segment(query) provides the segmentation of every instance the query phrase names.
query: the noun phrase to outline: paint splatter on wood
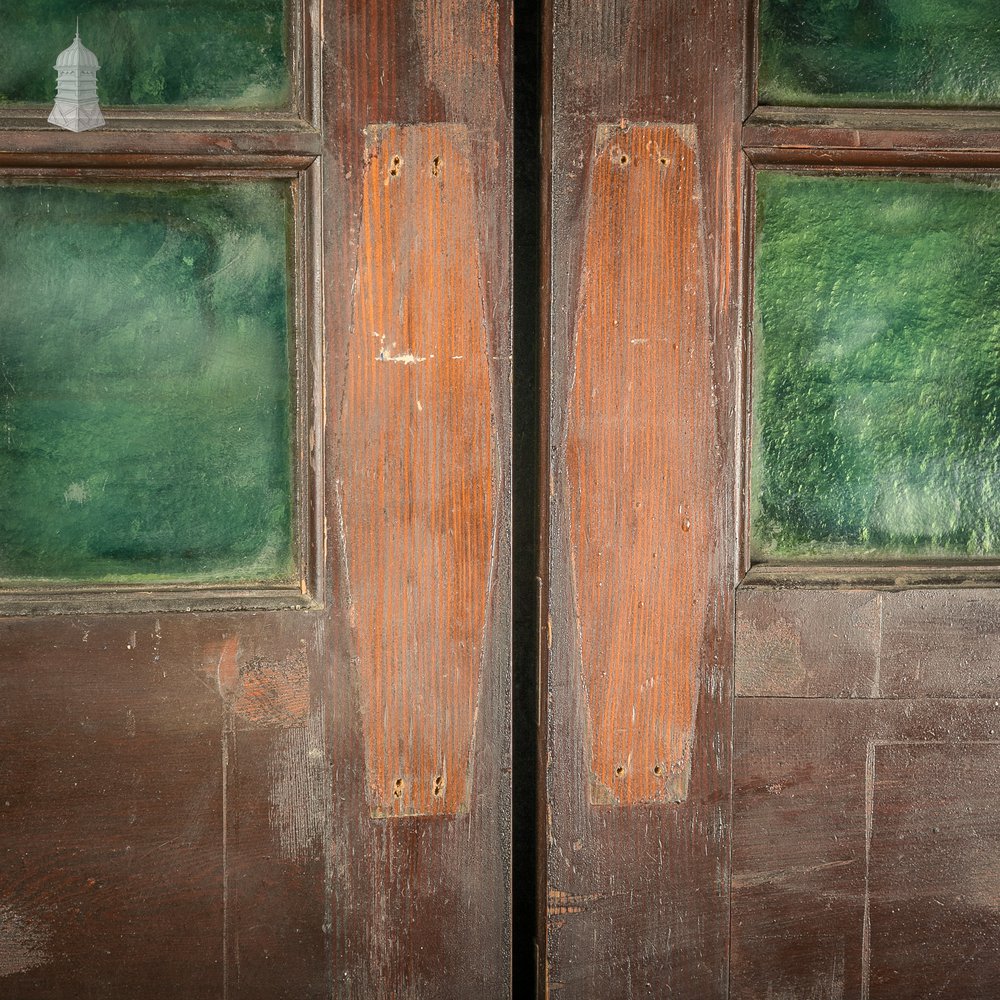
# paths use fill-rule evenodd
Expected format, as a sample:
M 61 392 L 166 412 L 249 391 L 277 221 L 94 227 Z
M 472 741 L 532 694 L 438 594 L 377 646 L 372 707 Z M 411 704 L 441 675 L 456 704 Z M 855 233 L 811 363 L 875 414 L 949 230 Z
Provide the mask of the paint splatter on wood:
M 576 324 L 576 367 L 567 444 L 575 580 L 583 670 L 588 692 L 591 734 L 592 802 L 621 804 L 685 799 L 690 770 L 702 638 L 706 629 L 711 531 L 710 484 L 714 459 L 714 418 L 705 387 L 711 383 L 706 266 L 702 232 L 698 152 L 694 128 L 663 124 L 603 129 L 592 166 L 580 298 Z
M 344 406 L 344 440 L 352 442 L 343 462 L 343 516 L 365 730 L 369 797 L 373 815 L 454 814 L 467 805 L 494 527 L 492 442 L 486 320 L 482 300 L 476 202 L 464 128 L 453 126 L 378 126 L 369 130 L 362 221 Z

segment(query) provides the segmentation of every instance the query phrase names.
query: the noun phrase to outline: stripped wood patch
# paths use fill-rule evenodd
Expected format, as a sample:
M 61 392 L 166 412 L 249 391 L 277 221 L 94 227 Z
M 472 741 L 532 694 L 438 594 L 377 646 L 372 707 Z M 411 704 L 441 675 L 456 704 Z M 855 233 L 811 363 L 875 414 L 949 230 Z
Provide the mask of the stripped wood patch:
M 204 651 L 202 667 L 207 674 L 214 672 L 220 695 L 233 712 L 235 724 L 249 727 L 300 726 L 308 719 L 310 704 L 308 664 L 304 651 L 292 651 L 279 660 L 272 660 L 259 655 L 250 655 L 238 635 L 230 635 L 220 640 L 207 643 Z
M 576 324 L 576 360 L 567 443 L 575 582 L 583 671 L 588 691 L 591 741 L 592 803 L 626 803 L 685 800 L 690 772 L 701 647 L 706 628 L 710 587 L 711 481 L 715 473 L 714 420 L 706 387 L 712 384 L 706 262 L 702 233 L 698 152 L 694 127 L 659 124 L 602 128 L 591 172 L 581 288 Z
M 448 125 L 386 126 L 369 128 L 359 252 L 343 416 L 344 440 L 352 443 L 343 456 L 342 508 L 365 732 L 369 801 L 374 816 L 454 814 L 467 807 L 494 529 L 492 439 L 486 321 L 481 286 L 476 203 L 465 128 Z

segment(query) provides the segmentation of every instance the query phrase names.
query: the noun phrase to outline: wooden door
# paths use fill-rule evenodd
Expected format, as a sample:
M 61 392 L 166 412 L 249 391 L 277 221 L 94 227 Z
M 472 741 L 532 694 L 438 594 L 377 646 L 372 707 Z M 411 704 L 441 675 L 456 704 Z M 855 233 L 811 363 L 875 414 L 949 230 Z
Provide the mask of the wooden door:
M 74 134 L 47 126 L 49 66 L 74 35 L 66 4 L 26 5 L 0 14 L 12 55 L 0 81 L 0 207 L 7 247 L 0 257 L 0 470 L 0 994 L 13 997 L 459 997 L 509 994 L 510 7 L 502 4 L 259 1 L 250 4 L 92 5 L 80 11 L 82 40 L 97 52 L 106 128 Z
M 552 116 L 550 134 L 552 174 L 547 472 L 545 666 L 546 900 L 541 976 L 553 997 L 726 997 L 728 984 L 731 710 L 735 565 L 735 501 L 741 277 L 739 258 L 744 213 L 739 130 L 743 98 L 743 12 L 740 3 L 603 5 L 603 16 L 559 0 L 551 5 Z
M 807 0 L 602 5 L 600 18 L 581 5 L 554 0 L 549 27 L 551 199 L 546 475 L 544 664 L 545 890 L 540 972 L 550 994 L 567 997 L 982 998 L 996 996 L 998 816 L 991 789 L 997 766 L 996 429 L 996 179 L 998 144 L 993 14 L 949 4 L 811 3 Z

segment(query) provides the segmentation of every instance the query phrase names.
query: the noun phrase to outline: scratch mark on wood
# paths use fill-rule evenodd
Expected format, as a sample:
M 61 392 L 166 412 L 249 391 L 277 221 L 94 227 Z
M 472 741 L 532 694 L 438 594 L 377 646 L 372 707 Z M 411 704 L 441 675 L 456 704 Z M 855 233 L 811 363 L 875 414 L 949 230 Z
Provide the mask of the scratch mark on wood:
M 221 784 L 222 856 L 221 860 L 222 872 L 222 893 L 223 915 L 222 938 L 222 992 L 223 1000 L 229 1000 L 230 964 L 233 948 L 230 939 L 229 833 L 229 818 L 228 791 L 231 749 L 235 748 L 235 729 L 231 705 L 227 703 L 224 712 L 221 740 Z
M 481 283 L 476 204 L 466 128 L 448 125 L 383 126 L 369 128 L 361 230 L 343 418 L 346 442 L 341 500 L 365 732 L 368 793 L 373 816 L 453 814 L 467 807 L 494 532 L 493 445 L 487 329 Z M 389 347 L 389 354 L 372 352 L 373 337 Z
M 270 788 L 270 821 L 284 857 L 302 860 L 311 852 L 321 857 L 331 810 L 331 784 L 327 768 L 324 738 L 324 712 L 318 711 L 311 717 L 307 726 L 285 729 L 280 734 L 269 766 Z
M 224 638 L 221 643 L 210 646 L 210 656 L 213 652 L 217 658 L 216 675 L 219 693 L 224 699 L 231 698 L 237 687 L 239 678 L 238 659 L 240 640 L 239 636 L 230 636 Z
M 47 928 L 37 921 L 28 917 L 7 903 L 0 901 L 0 978 L 19 974 L 43 966 L 52 960 L 49 950 L 51 934 Z
M 867 746 L 865 780 L 865 867 L 863 920 L 861 961 L 862 965 L 861 984 L 861 1000 L 868 1000 L 870 991 L 871 947 L 870 886 L 870 868 L 874 813 L 875 772 L 876 760 L 876 741 L 869 740 Z
M 583 672 L 588 690 L 593 804 L 681 801 L 687 797 L 703 636 L 707 627 L 712 528 L 711 481 L 718 459 L 711 395 L 705 387 L 712 383 L 709 310 L 696 133 L 692 126 L 647 124 L 601 128 L 591 174 L 567 445 L 575 581 Z
M 592 903 L 605 899 L 604 895 L 599 893 L 585 894 L 576 894 L 549 887 L 548 891 L 547 914 L 551 926 L 557 929 L 565 924 L 565 917 L 588 912 Z
M 773 884 L 779 882 L 795 882 L 804 876 L 833 869 L 849 868 L 856 863 L 855 859 L 832 861 L 808 865 L 786 866 L 777 871 L 757 871 L 734 874 L 732 881 L 733 888 L 741 890 L 757 886 Z

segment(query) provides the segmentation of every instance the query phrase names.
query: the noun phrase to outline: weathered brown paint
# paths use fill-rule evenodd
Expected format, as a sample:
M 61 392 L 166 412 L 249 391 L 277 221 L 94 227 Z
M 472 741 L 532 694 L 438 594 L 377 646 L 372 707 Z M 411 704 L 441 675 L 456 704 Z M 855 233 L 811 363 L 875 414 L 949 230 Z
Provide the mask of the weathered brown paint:
M 269 801 L 305 773 L 296 759 L 272 778 L 291 726 L 240 722 L 228 686 L 233 662 L 222 662 L 223 689 L 219 685 L 220 655 L 228 637 L 241 636 L 242 648 L 277 665 L 279 651 L 295 650 L 314 663 L 319 652 L 315 614 L 53 616 L 0 622 L 0 768 L 3 838 L 0 842 L 0 897 L 11 918 L 4 923 L 0 993 L 26 998 L 59 996 L 85 988 L 103 995 L 286 997 L 323 994 L 322 838 L 286 851 L 289 836 Z M 316 803 L 302 818 L 324 816 Z
M 882 635 L 882 593 L 869 591 L 807 591 L 794 589 L 741 587 L 737 593 L 736 645 L 736 696 L 872 697 L 880 688 L 879 663 Z
M 544 573 L 543 710 L 545 794 L 544 850 L 548 891 L 594 900 L 578 911 L 542 914 L 540 957 L 548 993 L 568 998 L 677 996 L 709 1000 L 726 996 L 728 944 L 728 806 L 735 567 L 736 428 L 739 399 L 740 246 L 744 216 L 739 141 L 743 110 L 744 3 L 688 4 L 618 2 L 595 7 L 572 0 L 552 0 L 550 63 L 551 216 L 548 222 L 550 307 L 547 311 Z M 671 604 L 660 589 L 656 612 L 675 629 L 700 620 L 703 630 L 654 655 L 677 657 L 680 704 L 660 702 L 654 723 L 694 721 L 689 777 L 683 802 L 646 801 L 656 776 L 622 809 L 591 803 L 592 753 L 607 753 L 604 724 L 592 718 L 589 671 L 608 671 L 606 692 L 622 679 L 622 703 L 608 716 L 631 723 L 631 681 L 653 674 L 649 664 L 622 657 L 587 666 L 587 629 L 599 613 L 604 627 L 626 634 L 630 624 L 615 599 L 580 598 L 592 584 L 577 557 L 576 493 L 569 453 L 582 400 L 580 356 L 609 358 L 603 383 L 596 365 L 592 407 L 607 405 L 605 425 L 593 420 L 588 448 L 622 455 L 623 429 L 611 401 L 626 402 L 630 355 L 614 356 L 615 350 L 641 351 L 626 341 L 646 333 L 590 329 L 582 342 L 577 334 L 602 277 L 589 271 L 589 260 L 599 261 L 621 301 L 603 309 L 613 321 L 615 307 L 642 323 L 654 318 L 674 330 L 684 326 L 650 300 L 679 272 L 697 281 L 698 230 L 691 201 L 693 180 L 654 195 L 654 174 L 648 175 L 647 218 L 635 210 L 643 178 L 626 198 L 605 197 L 596 216 L 600 164 L 594 150 L 604 148 L 607 123 L 627 137 L 635 126 L 664 122 L 682 128 L 674 143 L 696 131 L 700 177 L 704 292 L 677 290 L 682 302 L 702 301 L 703 318 L 691 317 L 687 329 L 695 355 L 683 373 L 667 353 L 643 369 L 638 352 L 632 378 L 641 406 L 628 429 L 644 442 L 683 446 L 684 432 L 668 425 L 673 415 L 702 414 L 693 435 L 692 493 L 698 498 L 687 534 L 678 528 L 677 592 Z M 677 466 L 651 455 L 626 469 L 640 484 L 638 491 L 658 511 L 654 485 L 679 474 Z M 640 526 L 631 507 L 619 512 L 624 524 L 616 534 L 609 519 L 585 547 L 612 541 L 633 551 Z M 603 586 L 632 591 L 628 562 L 621 562 Z M 703 582 L 694 607 L 682 607 L 689 571 Z M 653 552 L 666 550 L 662 536 L 637 558 L 651 565 Z M 588 232 L 602 233 L 614 244 L 588 249 Z M 633 197 L 629 230 L 609 212 L 623 211 Z M 699 551 L 683 549 L 691 532 L 703 532 Z M 627 262 L 645 259 L 650 270 L 626 273 Z M 693 399 L 670 396 L 685 389 Z
M 699 669 L 709 603 L 707 550 L 715 516 L 709 479 L 718 462 L 710 397 L 701 390 L 712 377 L 697 135 L 694 126 L 625 124 L 601 129 L 591 171 L 567 448 L 568 483 L 571 494 L 574 573 L 583 669 L 588 695 L 594 802 L 628 804 L 686 798 L 694 735 Z
M 736 703 L 734 772 L 732 997 L 793 996 L 892 998 L 898 997 L 985 998 L 992 995 L 998 971 L 995 937 L 1000 919 L 993 883 L 1000 819 L 994 797 L 982 792 L 995 783 L 1000 761 L 996 737 L 1000 714 L 994 700 L 895 700 L 747 698 Z
M 452 814 L 467 804 L 494 529 L 490 388 L 487 334 L 481 289 L 475 201 L 464 129 L 454 126 L 373 127 L 365 172 L 364 201 L 344 409 L 345 436 L 353 443 L 343 462 L 342 502 L 351 614 L 355 624 L 371 806 L 376 815 Z
M 326 890 L 331 991 L 349 998 L 439 997 L 443 1000 L 509 996 L 510 916 L 510 438 L 511 4 L 494 0 L 478 5 L 417 0 L 350 0 L 324 7 L 324 298 L 327 347 L 328 534 L 333 595 L 322 671 L 310 676 L 325 708 L 331 806 Z M 348 610 L 354 593 L 347 560 L 352 539 L 344 533 L 337 498 L 352 449 L 369 445 L 346 432 L 343 410 L 349 375 L 366 167 L 371 148 L 366 129 L 377 124 L 463 126 L 475 197 L 473 223 L 477 231 L 486 322 L 482 342 L 489 369 L 492 415 L 495 546 L 491 561 L 467 810 L 452 816 L 403 816 L 389 821 L 371 816 L 358 645 Z M 465 40 L 496 67 L 487 71 L 459 47 Z M 486 24 L 496 38 L 478 39 L 475 26 Z M 426 55 L 432 49 L 443 54 L 433 69 Z M 442 16 L 427 19 L 431 6 Z
M 737 599 L 736 686 L 737 696 L 815 698 L 939 698 L 996 697 L 1000 692 L 997 680 L 1000 663 L 1000 599 L 994 589 L 941 587 L 897 590 L 848 590 L 755 586 L 739 588 Z

